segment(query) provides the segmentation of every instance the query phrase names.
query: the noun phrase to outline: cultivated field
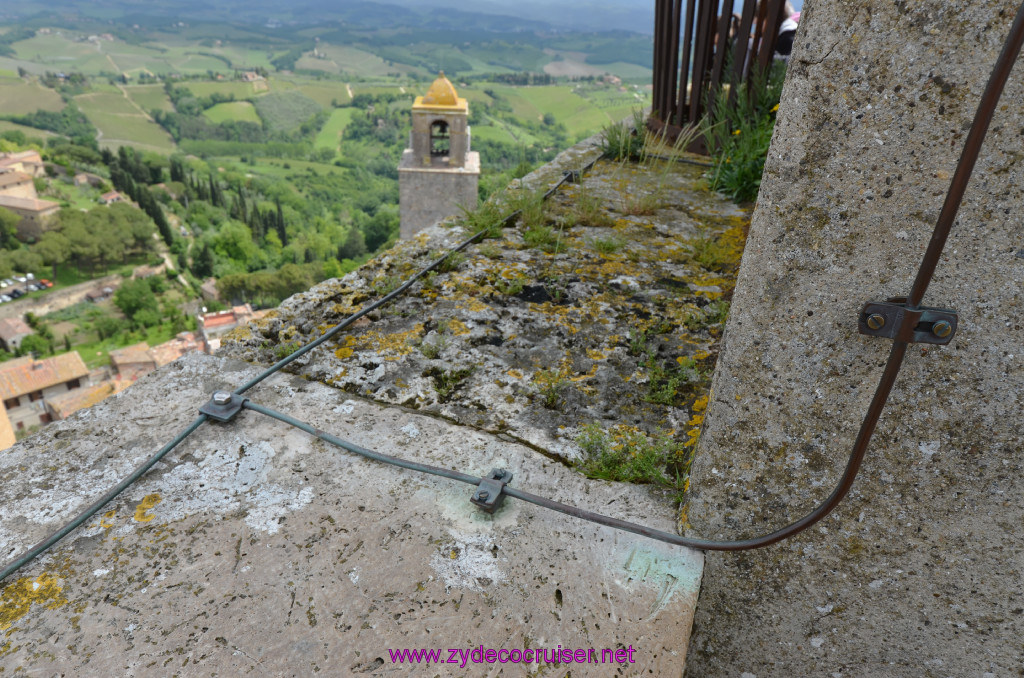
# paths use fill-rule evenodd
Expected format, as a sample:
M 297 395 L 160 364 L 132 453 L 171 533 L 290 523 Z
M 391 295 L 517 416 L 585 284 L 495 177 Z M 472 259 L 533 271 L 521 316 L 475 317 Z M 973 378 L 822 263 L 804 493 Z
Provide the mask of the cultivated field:
M 316 137 L 314 144 L 317 149 L 323 148 L 334 149 L 338 149 L 345 127 L 349 124 L 355 111 L 353 108 L 339 108 L 332 111 L 330 117 Z
M 208 118 L 211 122 L 218 123 L 230 121 L 252 122 L 260 125 L 261 120 L 252 103 L 245 101 L 232 102 L 219 104 L 206 110 L 203 115 Z
M 145 111 L 149 112 L 155 109 L 166 111 L 173 111 L 173 105 L 165 93 L 163 85 L 157 84 L 146 85 L 126 86 L 124 90 L 132 101 Z
M 64 107 L 64 103 L 58 93 L 54 91 L 36 83 L 27 83 L 16 77 L 12 78 L 5 77 L 0 79 L 0 113 L 20 115 L 33 112 L 39 109 L 53 111 L 59 111 Z
M 103 147 L 133 146 L 143 150 L 150 150 L 169 154 L 175 150 L 175 146 L 169 134 L 144 114 L 120 92 L 100 92 L 81 95 L 75 98 L 76 104 L 100 132 L 99 141 Z

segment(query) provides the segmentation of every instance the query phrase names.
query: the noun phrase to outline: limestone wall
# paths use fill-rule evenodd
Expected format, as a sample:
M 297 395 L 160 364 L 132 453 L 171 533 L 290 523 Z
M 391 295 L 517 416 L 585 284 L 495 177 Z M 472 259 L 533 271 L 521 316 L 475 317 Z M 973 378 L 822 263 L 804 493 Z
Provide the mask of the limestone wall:
M 691 534 L 725 538 L 755 535 L 799 518 L 825 498 L 840 475 L 891 343 L 857 335 L 857 314 L 863 302 L 907 293 L 928 241 L 982 91 L 1013 17 L 1013 4 L 993 1 L 858 3 L 807 0 L 790 66 L 777 125 L 740 275 L 692 481 Z M 924 304 L 958 309 L 960 331 L 949 347 L 912 347 L 852 493 L 833 515 L 799 537 L 755 553 L 709 555 L 687 670 L 691 677 L 740 676 L 1012 676 L 1022 672 L 1024 621 L 1022 518 L 1022 363 L 1021 282 L 1024 278 L 1019 209 L 1024 199 L 1024 70 L 1019 62 L 1002 99 L 950 241 Z

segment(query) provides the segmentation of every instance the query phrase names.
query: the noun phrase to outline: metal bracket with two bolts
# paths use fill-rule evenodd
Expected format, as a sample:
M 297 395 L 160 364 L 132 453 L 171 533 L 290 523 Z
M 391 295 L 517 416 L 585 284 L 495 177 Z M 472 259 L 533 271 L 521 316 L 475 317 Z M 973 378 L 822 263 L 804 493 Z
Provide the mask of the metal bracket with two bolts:
M 220 390 L 213 393 L 211 400 L 202 406 L 199 411 L 214 420 L 221 422 L 230 422 L 241 410 L 244 403 L 248 399 L 227 391 Z
M 504 486 L 512 480 L 513 474 L 502 469 L 495 469 L 486 477 L 482 478 L 480 483 L 470 499 L 472 503 L 488 513 L 494 513 L 502 504 L 505 497 Z
M 908 343 L 948 344 L 955 334 L 958 324 L 958 316 L 955 310 L 926 307 L 911 309 L 906 308 L 906 297 L 894 297 L 882 302 L 867 302 L 860 313 L 858 327 L 859 333 L 864 335 L 887 338 Z

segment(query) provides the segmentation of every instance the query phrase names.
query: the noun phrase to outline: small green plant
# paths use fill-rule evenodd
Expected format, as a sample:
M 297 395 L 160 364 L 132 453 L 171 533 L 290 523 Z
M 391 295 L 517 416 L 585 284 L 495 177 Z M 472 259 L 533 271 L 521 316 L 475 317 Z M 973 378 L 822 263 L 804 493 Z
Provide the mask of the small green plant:
M 275 346 L 273 350 L 275 355 L 279 360 L 288 357 L 297 351 L 302 347 L 301 343 L 284 342 Z
M 502 252 L 500 248 L 491 243 L 484 243 L 479 246 L 477 250 L 481 255 L 490 259 L 497 259 L 502 256 Z
M 556 231 L 549 226 L 540 224 L 526 229 L 522 234 L 524 241 L 528 247 L 539 249 L 548 253 L 555 254 L 566 250 L 565 244 L 561 240 L 561 231 Z
M 775 62 L 766 72 L 755 73 L 749 88 L 746 83 L 737 86 L 733 100 L 723 88 L 709 98 L 707 109 L 709 113 L 700 126 L 706 145 L 715 161 L 708 178 L 711 189 L 722 192 L 737 202 L 749 202 L 756 199 L 773 130 L 785 74 L 785 63 Z
M 719 239 L 705 233 L 690 242 L 693 260 L 705 269 L 713 271 L 721 271 L 731 263 L 731 256 L 727 247 L 721 243 Z
M 484 238 L 501 238 L 503 227 L 506 216 L 503 209 L 493 201 L 486 201 L 473 210 L 468 210 L 460 204 L 459 208 L 463 211 L 463 221 L 466 228 L 470 233 L 484 232 Z
M 625 240 L 619 237 L 614 236 L 606 238 L 598 238 L 593 240 L 594 249 L 603 254 L 613 254 L 622 249 L 625 245 Z
M 615 161 L 629 160 L 638 161 L 643 158 L 647 135 L 643 109 L 634 109 L 632 113 L 632 123 L 616 123 L 605 127 L 601 134 L 601 147 L 605 156 Z
M 402 279 L 398 276 L 385 276 L 374 280 L 372 285 L 375 293 L 379 296 L 384 296 L 391 293 L 402 284 Z
M 437 275 L 436 271 L 429 271 L 421 280 L 421 284 L 423 289 L 428 290 L 435 290 L 437 286 L 437 282 L 436 281 Z
M 705 315 L 707 323 L 712 324 L 719 324 L 724 323 L 728 315 L 730 308 L 730 302 L 720 299 L 708 305 L 705 309 Z
M 495 289 L 502 294 L 508 296 L 516 295 L 523 291 L 524 287 L 524 280 L 518 277 L 510 280 L 500 278 L 494 282 Z
M 679 407 L 684 404 L 690 390 L 685 387 L 689 385 L 698 383 L 701 379 L 702 375 L 693 359 L 689 358 L 679 358 L 676 365 L 666 367 L 662 362 L 657 360 L 653 355 L 649 355 L 645 363 L 648 379 L 648 388 L 643 400 L 652 403 L 675 407 Z
M 422 342 L 419 347 L 420 352 L 427 358 L 432 360 L 437 359 L 447 345 L 447 338 L 443 335 L 437 337 L 433 343 Z
M 529 229 L 546 224 L 546 218 L 543 192 L 524 188 L 517 191 L 512 192 L 507 204 L 512 211 L 519 213 L 518 221 L 524 229 Z
M 690 457 L 683 445 L 666 434 L 647 435 L 641 431 L 625 427 L 617 427 L 610 432 L 603 431 L 597 424 L 590 424 L 583 427 L 576 441 L 585 454 L 577 466 L 589 478 L 614 481 L 650 484 L 672 491 L 676 501 L 682 502 L 687 488 L 687 476 Z
M 444 274 L 455 270 L 466 261 L 466 255 L 461 252 L 451 252 L 438 267 L 437 270 Z
M 630 329 L 628 336 L 628 347 L 627 352 L 629 356 L 638 357 L 647 353 L 650 351 L 648 344 L 648 334 L 646 330 L 640 329 Z
M 444 371 L 437 369 L 430 371 L 427 375 L 433 377 L 434 386 L 437 393 L 439 402 L 447 402 L 464 380 L 470 376 L 474 371 L 475 367 L 468 367 L 459 369 Z
M 586 184 L 582 184 L 571 197 L 571 201 L 563 211 L 561 216 L 567 226 L 577 225 L 591 227 L 610 227 L 614 225 L 614 220 L 605 208 L 604 201 L 597 195 L 586 187 Z
M 544 407 L 551 409 L 559 409 L 563 401 L 563 394 L 570 384 L 561 371 L 552 369 L 537 372 L 534 379 L 539 395 L 541 396 Z

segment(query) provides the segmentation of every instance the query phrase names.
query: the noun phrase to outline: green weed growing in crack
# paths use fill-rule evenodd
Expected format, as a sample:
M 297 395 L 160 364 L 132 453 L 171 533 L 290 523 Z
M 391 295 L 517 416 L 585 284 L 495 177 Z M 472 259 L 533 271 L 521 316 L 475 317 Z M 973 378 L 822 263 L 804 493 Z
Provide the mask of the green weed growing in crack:
M 674 500 L 681 503 L 686 492 L 689 456 L 684 446 L 665 433 L 650 435 L 630 427 L 620 426 L 606 432 L 597 423 L 583 426 L 576 440 L 585 455 L 577 464 L 577 468 L 589 478 L 614 481 L 651 484 L 672 492 Z

